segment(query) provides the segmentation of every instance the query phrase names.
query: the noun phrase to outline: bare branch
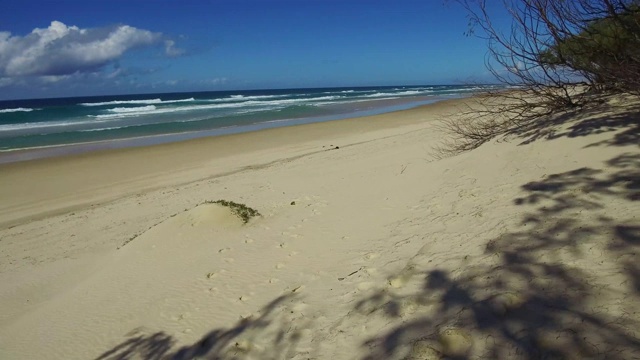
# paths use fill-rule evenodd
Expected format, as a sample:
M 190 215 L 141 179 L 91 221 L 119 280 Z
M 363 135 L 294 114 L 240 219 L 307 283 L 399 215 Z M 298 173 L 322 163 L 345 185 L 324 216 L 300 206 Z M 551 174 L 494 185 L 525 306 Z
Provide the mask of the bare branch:
M 583 108 L 597 94 L 631 93 L 640 94 L 640 0 L 503 0 L 503 6 L 512 19 L 511 27 L 506 31 L 495 26 L 485 0 L 454 0 L 467 10 L 470 27 L 468 34 L 473 34 L 487 40 L 488 46 L 487 68 L 496 80 L 507 87 L 516 87 L 520 91 L 490 91 L 482 97 L 482 103 L 473 105 L 474 119 L 464 115 L 443 123 L 445 130 L 453 135 L 452 141 L 444 146 L 454 152 L 470 150 L 496 136 L 556 113 Z

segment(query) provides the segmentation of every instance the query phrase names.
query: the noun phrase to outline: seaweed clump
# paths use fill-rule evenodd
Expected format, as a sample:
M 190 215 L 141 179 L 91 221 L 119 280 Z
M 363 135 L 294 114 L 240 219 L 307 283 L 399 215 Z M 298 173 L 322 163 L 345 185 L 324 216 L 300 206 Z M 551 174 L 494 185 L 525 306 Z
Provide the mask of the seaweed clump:
M 248 223 L 251 218 L 256 217 L 261 215 L 258 211 L 244 204 L 238 203 L 232 201 L 222 200 L 217 200 L 215 201 L 206 201 L 205 203 L 219 204 L 226 207 L 230 208 L 233 214 L 237 216 L 242 220 L 244 224 Z

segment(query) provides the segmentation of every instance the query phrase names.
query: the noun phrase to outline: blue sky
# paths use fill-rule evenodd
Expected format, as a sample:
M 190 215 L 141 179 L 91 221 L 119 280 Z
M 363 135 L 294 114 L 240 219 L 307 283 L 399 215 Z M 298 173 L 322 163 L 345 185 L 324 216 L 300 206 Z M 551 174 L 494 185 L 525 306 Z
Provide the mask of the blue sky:
M 431 84 L 455 84 L 470 81 L 491 81 L 484 66 L 486 43 L 481 39 L 465 36 L 467 21 L 464 11 L 452 1 L 434 0 L 243 0 L 176 1 L 127 0 L 55 1 L 3 0 L 0 13 L 0 99 L 140 93 L 275 88 Z

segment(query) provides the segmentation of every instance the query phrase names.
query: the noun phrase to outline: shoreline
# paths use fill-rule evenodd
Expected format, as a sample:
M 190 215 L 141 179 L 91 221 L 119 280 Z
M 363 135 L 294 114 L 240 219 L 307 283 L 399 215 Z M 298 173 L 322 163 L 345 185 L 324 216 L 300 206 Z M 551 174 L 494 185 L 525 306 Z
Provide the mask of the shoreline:
M 291 147 L 306 145 L 307 152 L 322 150 L 323 141 L 327 147 L 340 139 L 360 133 L 366 133 L 422 123 L 421 119 L 414 118 L 425 111 L 445 112 L 470 97 L 439 101 L 402 110 L 367 116 L 264 129 L 254 131 L 134 147 L 98 149 L 92 151 L 4 163 L 0 163 L 0 198 L 4 198 L 0 210 L 0 228 L 81 208 L 90 204 L 99 204 L 138 192 L 176 184 L 174 180 L 166 180 L 166 173 L 185 172 L 199 173 L 184 176 L 191 179 L 208 177 L 202 168 L 209 162 L 228 159 L 238 155 L 254 154 L 258 160 L 263 158 L 258 152 L 269 150 L 286 151 Z M 73 175 L 81 172 L 93 174 L 90 181 Z M 250 155 L 241 163 L 245 166 L 251 166 Z M 215 154 L 211 159 L 203 157 L 203 153 Z M 277 154 L 272 154 L 267 160 L 277 160 Z M 88 196 L 83 198 L 74 194 L 86 192 Z M 146 159 L 161 159 L 157 162 L 147 162 Z M 48 173 L 46 179 L 41 179 L 41 173 Z M 402 114 L 401 121 L 397 121 L 397 114 Z M 73 198 L 72 202 L 65 202 L 65 198 Z M 295 152 L 295 156 L 300 155 L 304 152 Z M 150 177 L 158 183 L 149 182 Z
M 436 96 L 429 98 L 413 99 L 409 102 L 403 99 L 386 100 L 384 105 L 361 110 L 357 109 L 350 112 L 296 119 L 288 119 L 274 120 L 244 125 L 238 125 L 228 126 L 206 130 L 187 131 L 174 133 L 160 134 L 84 142 L 4 150 L 0 151 L 0 165 L 10 163 L 77 154 L 103 150 L 150 146 L 167 143 L 186 141 L 199 138 L 212 137 L 243 133 L 275 128 L 317 123 L 322 122 L 347 120 L 355 118 L 371 116 L 406 110 L 443 101 L 466 98 L 470 95 L 458 95 L 454 97 Z

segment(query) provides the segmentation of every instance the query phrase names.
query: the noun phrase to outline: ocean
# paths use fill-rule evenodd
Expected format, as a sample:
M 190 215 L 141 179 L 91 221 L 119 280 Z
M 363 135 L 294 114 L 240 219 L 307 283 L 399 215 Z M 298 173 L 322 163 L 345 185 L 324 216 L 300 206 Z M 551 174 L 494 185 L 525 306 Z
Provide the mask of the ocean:
M 495 86 L 434 85 L 430 86 L 405 86 L 293 89 L 146 94 L 0 101 L 0 163 L 102 149 L 137 146 L 243 132 L 269 128 L 371 115 L 406 109 L 445 99 L 466 96 Z

